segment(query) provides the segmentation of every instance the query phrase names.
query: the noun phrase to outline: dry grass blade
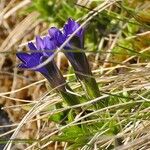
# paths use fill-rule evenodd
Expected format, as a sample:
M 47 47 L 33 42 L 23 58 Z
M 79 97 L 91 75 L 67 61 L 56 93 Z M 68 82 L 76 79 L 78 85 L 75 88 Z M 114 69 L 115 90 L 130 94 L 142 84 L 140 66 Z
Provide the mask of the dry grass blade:
M 6 13 L 3 15 L 4 16 L 0 18 L 6 19 L 18 10 L 24 7 L 25 6 L 26 6 L 32 2 L 29 0 L 25 0 L 21 2 L 10 10 Z M 0 15 L 1 15 L 1 14 L 0 13 Z M 1 20 L 0 19 L 0 21 L 1 21 Z
M 44 78 L 43 80 L 41 80 L 31 84 L 19 89 L 17 89 L 13 91 L 6 92 L 0 93 L 0 96 L 9 95 L 7 94 L 15 93 L 28 88 L 32 86 L 34 86 L 38 84 L 40 84 L 46 81 Z
M 128 150 L 132 148 L 137 149 L 138 148 L 139 150 L 139 148 L 144 146 L 144 144 L 149 144 L 150 138 L 150 133 L 147 133 L 147 134 L 143 136 L 138 138 L 138 139 L 133 140 L 132 142 L 122 146 L 117 147 L 116 150 L 121 150 L 119 149 L 124 150 Z
M 22 38 L 23 38 L 26 33 L 29 32 L 29 28 L 30 30 L 33 29 L 37 24 L 38 23 L 40 22 L 38 21 L 37 20 L 37 19 L 39 15 L 39 13 L 35 12 L 32 13 L 26 17 L 23 21 L 18 24 L 9 35 L 2 44 L 0 48 L 0 51 L 5 51 L 9 50 L 12 46 Z M 35 22 L 36 20 L 36 24 Z

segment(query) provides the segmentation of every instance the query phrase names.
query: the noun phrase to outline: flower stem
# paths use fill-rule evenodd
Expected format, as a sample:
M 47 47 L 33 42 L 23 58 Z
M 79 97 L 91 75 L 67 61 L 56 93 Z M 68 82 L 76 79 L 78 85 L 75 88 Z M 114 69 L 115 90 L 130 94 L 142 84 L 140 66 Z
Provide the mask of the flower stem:
M 96 80 L 92 77 L 89 77 L 85 78 L 83 81 L 82 79 L 83 86 L 84 86 L 88 96 L 90 99 L 94 99 L 99 97 L 100 96 L 100 92 L 98 87 L 98 83 L 97 85 Z M 101 108 L 105 106 L 103 101 L 102 101 L 95 103 L 95 108 Z
M 66 103 L 71 106 L 73 105 L 80 104 L 80 100 L 79 99 L 76 95 L 72 94 L 73 93 L 72 89 L 67 85 L 66 84 L 66 89 L 68 90 L 65 91 L 60 91 L 61 94 Z M 66 91 L 69 90 L 70 92 Z M 70 93 L 71 91 L 72 93 Z

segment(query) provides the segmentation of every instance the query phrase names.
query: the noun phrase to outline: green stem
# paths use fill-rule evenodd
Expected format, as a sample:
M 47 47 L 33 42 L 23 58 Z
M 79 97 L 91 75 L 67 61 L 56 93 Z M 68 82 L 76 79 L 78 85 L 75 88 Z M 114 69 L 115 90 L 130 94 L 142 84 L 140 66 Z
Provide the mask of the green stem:
M 69 90 L 69 91 L 60 91 L 61 94 L 64 100 L 68 105 L 72 106 L 73 105 L 80 104 L 80 100 L 79 99 L 76 95 L 72 94 L 73 93 L 72 89 L 68 86 L 66 86 L 67 90 Z M 70 90 L 70 93 L 69 92 Z M 72 92 L 72 93 L 71 94 L 71 92 Z
M 98 86 L 98 84 L 97 84 L 95 79 L 92 77 L 87 77 L 89 78 L 85 78 L 82 82 L 85 87 L 85 89 L 89 98 L 92 99 L 94 99 L 100 97 L 100 92 Z M 94 104 L 96 109 L 98 108 L 102 108 L 106 106 L 105 105 L 103 101 L 99 101 L 101 102 L 98 102 Z
M 90 77 L 86 78 L 88 79 L 83 80 L 83 84 L 85 85 L 85 88 L 90 99 L 93 99 L 99 97 L 100 95 L 99 89 L 97 84 L 94 78 Z

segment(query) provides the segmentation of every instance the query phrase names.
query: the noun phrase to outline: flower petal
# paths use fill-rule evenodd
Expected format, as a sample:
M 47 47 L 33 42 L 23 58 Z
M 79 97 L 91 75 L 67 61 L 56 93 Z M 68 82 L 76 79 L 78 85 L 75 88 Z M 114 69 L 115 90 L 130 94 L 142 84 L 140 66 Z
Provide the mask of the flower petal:
M 37 49 L 33 43 L 31 42 L 29 42 L 28 45 L 29 49 L 32 50 L 37 50 Z
M 44 37 L 43 39 L 46 51 L 47 50 L 52 50 L 56 49 L 56 43 L 54 39 L 52 39 L 48 36 Z
M 27 63 L 27 67 L 30 68 L 36 67 L 36 66 L 40 64 L 40 59 L 42 55 L 35 53 L 36 54 L 32 54 L 31 53 L 30 58 Z
M 55 42 L 58 47 L 66 40 L 66 36 L 58 29 L 54 27 L 53 27 L 51 28 L 50 28 L 48 32 L 49 32 L 50 37 L 54 40 L 55 40 Z
M 54 27 L 51 27 L 48 31 L 49 34 L 51 38 L 55 38 L 60 31 L 60 30 Z
M 76 29 L 80 27 L 80 25 L 76 22 L 70 18 L 69 18 L 67 23 L 65 24 L 63 30 L 64 28 L 64 33 L 67 35 L 69 35 L 73 33 Z M 78 30 L 77 35 L 79 35 L 80 31 L 79 32 Z M 81 28 L 81 30 L 82 30 L 82 29 Z
M 44 48 L 44 43 L 43 39 L 39 36 L 36 36 L 36 46 L 38 50 L 43 50 Z
M 20 52 L 22 53 L 18 53 L 16 54 L 19 59 L 24 63 L 27 63 L 29 61 L 30 57 L 30 55 L 26 53 Z
M 32 70 L 32 68 L 33 68 L 40 64 L 40 58 L 43 56 L 39 53 L 28 54 L 24 53 L 17 53 L 17 56 L 23 63 L 18 66 L 21 68 L 27 68 Z M 40 72 L 44 70 L 41 68 L 38 69 L 34 71 L 40 71 Z
M 80 27 L 80 24 L 79 24 L 75 21 L 73 19 L 69 18 L 66 24 L 64 25 L 63 30 L 64 33 L 67 38 L 76 30 Z M 69 44 L 73 46 L 74 47 L 83 48 L 83 42 L 84 34 L 84 30 L 85 29 L 81 28 L 70 41 Z

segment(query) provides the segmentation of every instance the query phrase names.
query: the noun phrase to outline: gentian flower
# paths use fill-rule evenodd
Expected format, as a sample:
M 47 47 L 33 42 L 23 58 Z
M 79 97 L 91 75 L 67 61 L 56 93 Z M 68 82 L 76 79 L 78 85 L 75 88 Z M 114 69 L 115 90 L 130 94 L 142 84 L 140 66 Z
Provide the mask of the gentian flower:
M 30 54 L 25 53 L 23 52 L 17 53 L 17 57 L 23 62 L 19 65 L 19 68 L 32 70 L 34 69 L 33 68 L 42 63 L 50 56 L 53 55 L 53 50 L 57 49 L 56 48 L 56 43 L 54 39 L 52 37 L 48 36 L 44 37 L 43 39 L 38 36 L 37 35 L 35 44 L 31 43 L 28 43 L 28 46 L 30 50 Z M 65 79 L 58 68 L 54 60 L 53 60 L 44 66 L 38 69 L 36 69 L 33 71 L 37 71 L 41 73 L 49 82 L 52 88 L 56 88 L 59 93 L 61 93 L 61 94 L 68 104 L 71 105 L 78 104 L 79 102 L 78 98 L 76 96 L 69 93 L 68 94 L 67 90 L 73 91 L 72 90 L 66 82 Z
M 90 98 L 95 98 L 99 96 L 99 89 L 97 84 L 92 74 L 87 58 L 84 51 L 83 52 L 84 44 L 84 30 L 82 27 L 74 36 L 64 47 L 64 53 L 70 62 L 75 71 L 77 78 L 83 82 L 86 88 L 86 90 Z M 58 29 L 54 27 L 49 29 L 49 35 L 55 39 L 56 43 L 57 46 L 59 47 L 63 44 L 65 40 L 69 38 L 72 33 L 80 27 L 80 24 L 79 24 L 75 21 L 71 19 L 68 19 L 67 23 L 64 25 L 63 30 L 64 31 L 61 31 Z
M 64 48 L 65 52 L 65 54 L 68 59 L 72 65 L 78 78 L 81 80 L 86 76 L 89 75 L 91 76 L 92 75 L 87 58 L 85 54 L 82 49 L 83 49 L 84 43 L 83 45 L 84 34 L 84 30 L 85 29 L 81 28 L 72 39 L 69 43 L 66 44 Z M 63 30 L 64 31 L 61 31 L 58 29 L 54 27 L 50 28 L 49 31 L 49 35 L 55 39 L 56 41 L 56 45 L 59 47 L 63 44 L 66 39 L 80 26 L 78 23 L 71 19 L 68 19 L 68 22 L 64 25 Z M 78 49 L 78 51 L 74 51 L 77 49 Z

